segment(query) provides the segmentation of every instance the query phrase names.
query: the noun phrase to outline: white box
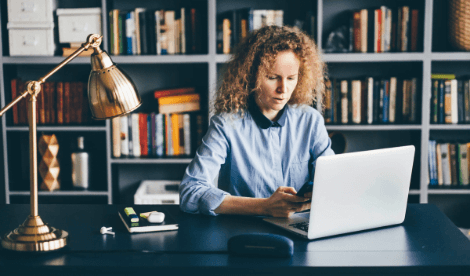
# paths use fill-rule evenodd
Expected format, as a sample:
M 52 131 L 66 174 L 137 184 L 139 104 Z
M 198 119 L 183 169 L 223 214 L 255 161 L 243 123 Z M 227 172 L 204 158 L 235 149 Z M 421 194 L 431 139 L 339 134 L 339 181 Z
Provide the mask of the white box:
M 10 56 L 53 56 L 56 48 L 54 41 L 53 29 L 55 24 L 51 22 L 47 23 L 22 23 L 10 22 L 6 25 L 9 31 L 9 40 Z
M 81 8 L 79 9 L 57 9 L 58 22 L 59 36 L 59 43 L 85 43 L 88 35 L 93 34 L 101 34 L 101 8 Z
M 138 205 L 143 204 L 179 204 L 179 193 L 177 189 L 169 189 L 169 187 L 179 186 L 180 181 L 173 181 L 161 180 L 157 181 L 151 180 L 142 181 L 134 196 L 134 204 Z
M 8 22 L 53 22 L 54 20 L 53 13 L 57 6 L 57 0 L 8 0 Z

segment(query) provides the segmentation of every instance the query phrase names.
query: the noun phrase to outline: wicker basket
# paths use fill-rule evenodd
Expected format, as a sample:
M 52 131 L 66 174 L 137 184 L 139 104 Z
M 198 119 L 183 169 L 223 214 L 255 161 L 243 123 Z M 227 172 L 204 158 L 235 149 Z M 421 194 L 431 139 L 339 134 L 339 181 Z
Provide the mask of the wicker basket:
M 449 37 L 451 45 L 457 49 L 461 50 L 470 51 L 470 0 L 449 0 Z

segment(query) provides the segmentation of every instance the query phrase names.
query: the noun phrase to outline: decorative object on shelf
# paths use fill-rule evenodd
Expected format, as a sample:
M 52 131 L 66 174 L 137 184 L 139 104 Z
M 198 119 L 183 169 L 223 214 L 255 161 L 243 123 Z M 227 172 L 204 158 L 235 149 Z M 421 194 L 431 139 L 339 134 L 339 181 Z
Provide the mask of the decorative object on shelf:
M 68 56 L 79 48 L 83 40 L 91 33 L 101 34 L 101 8 L 73 8 L 71 9 L 57 9 L 56 13 L 58 17 L 59 42 L 62 44 L 70 44 L 69 47 L 62 47 L 63 56 Z M 90 56 L 94 52 L 90 49 L 81 53 L 80 56 Z
M 89 189 L 89 154 L 85 151 L 84 142 L 84 137 L 80 135 L 77 139 L 77 150 L 71 154 L 72 168 L 72 183 L 74 188 L 81 189 Z
M 347 26 L 341 26 L 329 34 L 324 48 L 324 52 L 327 53 L 344 53 L 349 52 L 349 31 Z
M 470 51 L 470 0 L 449 0 L 449 40 L 452 46 L 460 50 Z
M 8 234 L 4 235 L 1 242 L 3 248 L 15 251 L 48 251 L 60 249 L 67 245 L 68 239 L 68 232 L 49 226 L 43 222 L 38 213 L 38 202 L 37 129 L 36 112 L 38 95 L 41 91 L 41 84 L 60 69 L 86 50 L 92 48 L 94 52 L 91 58 L 92 70 L 89 78 L 88 89 L 89 101 L 93 119 L 105 119 L 125 115 L 137 109 L 141 104 L 141 99 L 134 84 L 112 61 L 107 53 L 99 48 L 103 37 L 96 34 L 88 35 L 87 42 L 48 73 L 37 81 L 30 81 L 25 84 L 25 91 L 18 91 L 18 96 L 0 111 L 0 116 L 24 98 L 28 98 L 28 107 L 30 166 L 30 188 L 31 194 L 30 199 L 31 213 L 22 225 Z
M 59 144 L 57 138 L 55 134 L 48 135 L 42 134 L 39 140 L 38 145 L 38 150 L 42 157 L 39 166 L 39 173 L 43 180 L 39 189 L 43 190 L 52 191 L 60 189 L 60 183 L 59 178 L 60 170 L 60 166 L 58 158 Z

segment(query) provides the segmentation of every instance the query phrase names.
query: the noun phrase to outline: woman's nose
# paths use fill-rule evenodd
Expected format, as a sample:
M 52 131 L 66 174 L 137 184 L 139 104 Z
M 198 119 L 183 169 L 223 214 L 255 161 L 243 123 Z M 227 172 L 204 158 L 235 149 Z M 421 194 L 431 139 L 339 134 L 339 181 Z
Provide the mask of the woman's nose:
M 287 84 L 286 80 L 283 80 L 281 79 L 278 84 L 278 89 L 277 89 L 279 93 L 287 93 Z

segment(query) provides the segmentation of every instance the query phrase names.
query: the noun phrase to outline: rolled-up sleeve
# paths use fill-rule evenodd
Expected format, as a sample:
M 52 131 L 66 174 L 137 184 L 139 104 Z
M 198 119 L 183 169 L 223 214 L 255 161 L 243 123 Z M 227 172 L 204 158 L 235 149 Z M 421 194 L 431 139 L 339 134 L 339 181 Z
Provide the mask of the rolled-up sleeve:
M 315 109 L 315 113 L 317 113 L 316 119 L 312 125 L 313 129 L 312 130 L 314 139 L 312 139 L 314 145 L 310 149 L 310 153 L 312 157 L 312 165 L 311 163 L 312 171 L 312 180 L 315 173 L 316 161 L 318 157 L 322 156 L 326 156 L 335 155 L 335 154 L 331 147 L 331 140 L 329 137 L 325 126 L 323 117 Z
M 217 188 L 213 183 L 215 178 L 219 172 L 222 164 L 224 164 L 229 150 L 229 141 L 224 130 L 224 125 L 225 119 L 216 115 L 211 118 L 210 124 L 207 132 L 202 141 L 201 145 L 198 149 L 194 158 L 187 168 L 179 189 L 180 199 L 180 209 L 185 212 L 197 214 L 198 213 L 215 216 L 217 215 L 214 211 L 223 201 L 225 197 L 228 193 Z

